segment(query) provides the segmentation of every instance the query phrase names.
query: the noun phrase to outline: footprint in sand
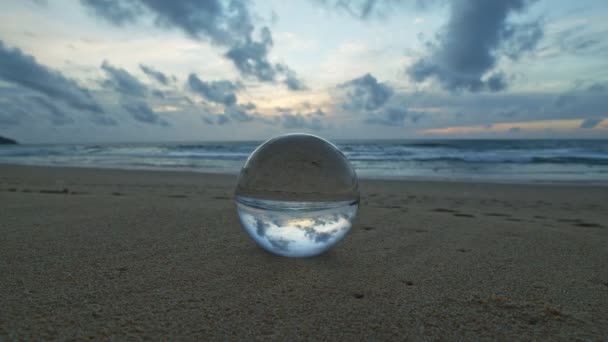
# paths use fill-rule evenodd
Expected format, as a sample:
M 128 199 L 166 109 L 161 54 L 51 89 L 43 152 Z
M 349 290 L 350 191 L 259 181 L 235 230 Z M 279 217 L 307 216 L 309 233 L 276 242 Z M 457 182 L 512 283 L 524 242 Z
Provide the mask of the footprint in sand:
M 500 213 L 484 213 L 485 216 L 500 217 L 508 217 L 511 215 Z
M 44 189 L 39 191 L 39 193 L 46 194 L 68 194 L 69 192 L 70 191 L 66 188 L 65 188 L 61 190 L 52 190 Z
M 448 213 L 456 213 L 457 211 L 452 209 L 440 208 L 434 208 L 436 209 L 431 210 L 435 212 Z
M 471 214 L 461 213 L 454 213 L 451 215 L 458 217 L 475 218 L 475 216 Z
M 576 223 L 575 226 L 590 228 L 603 228 L 603 226 L 599 224 L 586 222 L 579 222 L 581 223 Z
M 576 218 L 578 219 L 557 219 L 558 222 L 568 223 L 572 223 L 575 226 L 589 228 L 602 228 L 604 227 L 600 224 L 590 222 L 586 222 L 581 219 Z

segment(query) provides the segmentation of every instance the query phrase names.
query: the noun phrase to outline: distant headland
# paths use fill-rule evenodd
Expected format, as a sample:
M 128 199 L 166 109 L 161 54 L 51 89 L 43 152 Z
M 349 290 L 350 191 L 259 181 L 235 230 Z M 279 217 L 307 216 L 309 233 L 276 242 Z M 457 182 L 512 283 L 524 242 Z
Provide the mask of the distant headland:
M 4 144 L 13 145 L 18 144 L 18 142 L 12 139 L 8 138 L 7 138 L 0 136 L 0 145 Z

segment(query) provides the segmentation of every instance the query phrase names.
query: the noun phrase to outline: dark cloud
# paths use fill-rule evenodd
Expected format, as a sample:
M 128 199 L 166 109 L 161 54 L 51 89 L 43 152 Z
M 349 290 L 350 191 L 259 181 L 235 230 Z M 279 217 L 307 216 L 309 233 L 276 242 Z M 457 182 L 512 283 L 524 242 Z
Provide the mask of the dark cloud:
M 521 133 L 522 131 L 521 127 L 512 127 L 508 130 L 509 132 L 510 133 Z
M 291 129 L 302 129 L 319 130 L 325 128 L 321 119 L 325 114 L 322 110 L 318 109 L 312 112 L 301 114 L 303 113 L 293 113 L 291 110 L 287 109 L 280 108 L 281 115 L 280 119 L 284 128 Z
M 423 10 L 438 3 L 444 2 L 444 0 L 316 0 L 315 2 L 325 6 L 325 7 L 335 9 L 353 16 L 354 17 L 362 20 L 366 20 L 372 17 L 378 17 L 382 18 L 389 14 L 398 6 Z
M 157 89 L 153 89 L 151 92 L 152 95 L 160 99 L 165 99 L 166 97 L 165 93 L 162 91 Z
M 256 234 L 260 237 L 264 237 L 266 236 L 266 232 L 270 225 L 262 220 L 258 219 L 255 219 Z
M 466 90 L 474 92 L 483 90 L 498 91 L 506 88 L 507 82 L 505 75 L 495 69 L 498 59 L 502 56 L 517 60 L 523 53 L 533 50 L 544 34 L 540 21 L 521 24 L 514 24 L 509 21 L 511 14 L 524 12 L 534 0 L 506 0 L 498 1 L 476 0 L 455 0 L 450 2 L 450 17 L 447 24 L 438 35 L 436 42 L 427 42 L 428 54 L 408 68 L 408 73 L 412 79 L 418 82 L 434 77 L 446 89 L 450 91 Z
M 605 37 L 608 32 L 604 31 L 593 31 L 592 26 L 584 24 L 586 25 L 579 25 L 561 30 L 553 35 L 553 39 L 550 41 L 548 46 L 543 47 L 544 50 L 553 50 L 554 54 L 549 56 L 549 57 L 564 53 L 579 55 L 583 53 L 594 52 L 598 52 L 598 49 L 603 49 L 605 50 L 608 45 L 606 42 Z M 555 48 L 557 45 L 557 51 Z
M 221 114 L 222 115 L 218 115 L 217 120 L 218 121 L 216 121 L 218 125 L 223 125 L 230 122 L 231 121 L 229 117 L 227 115 Z
M 401 93 L 394 93 L 390 105 L 384 106 L 388 108 L 398 103 L 400 108 L 410 108 L 411 112 L 406 115 L 419 128 L 425 127 L 483 125 L 497 123 L 520 122 L 543 120 L 575 120 L 605 117 L 608 106 L 608 88 L 602 83 L 583 82 L 571 90 L 559 94 L 548 92 L 522 93 L 463 93 L 456 96 L 452 94 L 440 92 L 418 92 L 413 94 Z M 376 113 L 363 113 L 371 116 Z M 426 114 L 425 110 L 433 112 Z M 418 116 L 419 120 L 415 121 Z
M 61 109 L 53 103 L 47 99 L 39 96 L 34 97 L 30 97 L 29 100 L 32 104 L 35 104 L 46 111 L 50 116 L 50 120 L 53 125 L 61 126 L 63 125 L 70 124 L 75 121 L 70 117 Z
M 92 14 L 97 15 L 106 20 L 116 25 L 121 26 L 127 23 L 134 22 L 142 14 L 143 10 L 140 4 L 135 1 L 125 0 L 81 0 L 81 3 L 87 7 L 91 12 Z
M 303 81 L 298 78 L 293 74 L 288 74 L 283 82 L 287 85 L 288 89 L 296 91 L 301 90 L 307 90 L 308 88 L 303 82 Z
M 200 79 L 194 74 L 190 74 L 188 81 L 188 85 L 190 89 L 210 101 L 228 106 L 234 105 L 237 101 L 236 92 L 243 88 L 240 84 L 225 80 L 207 82 Z
M 584 120 L 583 120 L 580 125 L 580 128 L 589 129 L 594 128 L 600 123 L 603 121 L 603 118 L 588 118 Z
M 206 116 L 202 116 L 201 118 L 203 121 L 205 123 L 209 125 L 214 125 L 215 123 L 211 117 Z
M 302 80 L 298 78 L 295 72 L 285 65 L 277 64 L 277 69 L 285 75 L 283 82 L 290 90 L 294 91 L 307 90 L 308 88 Z
M 149 66 L 144 65 L 140 63 L 140 68 L 144 73 L 158 82 L 164 85 L 168 85 L 170 81 L 170 78 L 168 77 L 163 73 Z
M 254 120 L 258 115 L 257 113 L 252 113 L 250 112 L 256 108 L 253 104 L 248 104 L 246 105 L 231 105 L 225 107 L 224 115 L 232 120 L 239 122 L 250 122 Z
M 587 91 L 593 93 L 600 93 L 607 92 L 608 89 L 605 84 L 595 83 L 588 86 Z
M 16 48 L 9 48 L 0 40 L 0 79 L 46 96 L 54 100 L 61 101 L 73 108 L 80 110 L 85 110 L 97 114 L 104 114 L 103 110 L 87 89 L 80 86 L 73 80 L 66 77 L 60 73 L 38 63 L 34 57 L 25 54 L 20 50 Z
M 312 228 L 306 227 L 308 228 L 302 228 L 305 232 L 305 236 L 316 243 L 324 243 L 328 241 L 334 237 L 339 231 L 336 230 L 327 232 L 319 232 L 313 228 Z
M 272 37 L 269 29 L 265 26 L 261 31 L 261 41 L 255 41 L 249 38 L 232 46 L 225 55 L 229 59 L 233 62 L 236 67 L 242 74 L 255 76 L 259 81 L 274 81 L 276 78 L 277 70 L 275 66 L 270 63 L 266 57 L 273 44 Z
M 404 103 L 402 98 L 395 98 L 393 88 L 387 84 L 379 82 L 375 77 L 370 74 L 362 76 L 338 85 L 338 89 L 345 90 L 344 97 L 340 105 L 342 108 L 350 112 L 362 115 L 364 123 L 391 126 L 403 126 L 407 120 L 415 123 L 420 119 L 421 115 L 417 113 L 409 113 Z
M 524 54 L 535 49 L 538 43 L 544 36 L 544 32 L 543 23 L 539 20 L 520 24 L 506 24 L 503 29 L 502 34 L 502 46 L 499 52 L 502 52 L 512 60 L 517 60 Z
M 109 78 L 103 82 L 103 86 L 114 90 L 123 96 L 125 95 L 137 97 L 145 97 L 148 92 L 148 88 L 140 81 L 125 70 L 121 68 L 110 65 L 107 61 L 104 61 L 101 67 L 106 73 Z
M 369 114 L 367 118 L 364 122 L 368 124 L 373 124 L 389 126 L 394 127 L 403 127 L 408 120 L 413 123 L 417 123 L 422 116 L 421 114 L 413 113 L 408 112 L 407 108 L 403 107 L 393 106 L 388 106 L 379 110 L 375 111 Z
M 254 122 L 258 122 L 271 125 L 276 125 L 279 120 L 275 117 L 269 118 L 255 111 L 256 107 L 253 103 L 249 103 L 245 104 L 237 104 L 224 107 L 224 113 L 217 115 L 217 119 L 216 124 L 222 125 L 233 121 L 241 123 Z
M 289 244 L 293 241 L 291 240 L 287 240 L 283 238 L 273 239 L 275 238 L 267 238 L 267 239 L 270 243 L 274 249 L 284 252 L 287 252 L 289 249 Z
M 27 117 L 28 115 L 27 111 L 24 110 L 23 107 L 18 105 L 13 101 L 9 102 L 0 104 L 0 126 L 10 126 L 19 125 L 23 118 Z
M 163 119 L 150 108 L 146 103 L 142 102 L 132 103 L 124 104 L 123 107 L 136 121 L 148 124 L 154 124 L 162 126 L 169 126 L 169 123 Z
M 116 25 L 136 22 L 143 15 L 151 15 L 158 26 L 164 28 L 176 28 L 181 30 L 193 39 L 210 41 L 214 45 L 227 48 L 226 56 L 244 76 L 253 77 L 264 82 L 275 82 L 278 75 L 286 76 L 286 83 L 294 85 L 295 76 L 281 71 L 281 66 L 269 62 L 268 55 L 273 44 L 270 30 L 265 26 L 259 29 L 259 40 L 254 37 L 255 28 L 249 8 L 249 0 L 233 0 L 229 1 L 211 0 L 200 1 L 194 0 L 167 1 L 163 0 L 130 0 L 126 1 L 110 0 L 81 0 L 81 3 L 98 16 Z
M 379 83 L 376 78 L 369 74 L 367 74 L 358 78 L 351 80 L 340 85 L 338 87 L 346 90 L 347 101 L 343 104 L 345 109 L 363 110 L 375 110 L 383 106 L 393 94 L 393 90 L 387 85 L 383 83 Z

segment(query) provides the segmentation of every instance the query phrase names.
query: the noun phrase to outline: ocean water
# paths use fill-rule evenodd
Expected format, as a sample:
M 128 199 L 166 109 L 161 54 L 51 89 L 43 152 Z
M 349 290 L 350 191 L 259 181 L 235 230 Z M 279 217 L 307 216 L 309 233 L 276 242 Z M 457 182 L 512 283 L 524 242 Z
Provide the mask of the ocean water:
M 608 140 L 394 140 L 390 141 L 334 141 L 349 159 L 361 178 L 450 180 L 504 182 L 577 182 L 608 183 Z M 0 163 L 39 165 L 164 170 L 178 170 L 203 172 L 237 174 L 248 156 L 262 141 L 242 142 L 166 143 L 87 145 L 34 145 L 0 146 Z

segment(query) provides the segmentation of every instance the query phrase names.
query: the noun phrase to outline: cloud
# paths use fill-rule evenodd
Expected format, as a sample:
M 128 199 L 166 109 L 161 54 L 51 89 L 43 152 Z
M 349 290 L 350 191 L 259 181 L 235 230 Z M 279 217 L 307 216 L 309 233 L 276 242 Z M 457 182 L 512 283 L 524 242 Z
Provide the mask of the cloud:
M 133 103 L 123 104 L 123 107 L 136 121 L 148 124 L 154 124 L 162 126 L 169 126 L 169 123 L 163 119 L 150 108 L 146 103 L 142 102 Z
M 127 23 L 134 22 L 142 14 L 143 8 L 137 2 L 120 0 L 81 0 L 81 3 L 87 7 L 92 13 L 116 25 L 121 26 Z
M 588 85 L 587 91 L 590 92 L 595 93 L 599 93 L 606 92 L 608 89 L 608 88 L 606 85 L 598 83 L 594 83 L 589 86 Z
M 237 101 L 236 92 L 242 88 L 242 85 L 227 80 L 213 81 L 207 82 L 200 79 L 194 74 L 190 74 L 188 80 L 188 86 L 193 91 L 210 101 L 228 106 L 234 105 Z
M 450 2 L 450 16 L 447 24 L 438 35 L 436 42 L 427 42 L 427 56 L 420 59 L 408 68 L 408 74 L 414 81 L 419 82 L 433 78 L 437 80 L 444 89 L 451 91 L 467 90 L 474 92 L 487 90 L 498 91 L 505 89 L 508 83 L 506 76 L 495 68 L 499 59 L 503 56 L 516 60 L 524 53 L 534 49 L 543 35 L 543 29 L 539 20 L 521 24 L 510 23 L 509 19 L 512 14 L 524 12 L 534 0 L 507 0 L 497 1 L 475 0 L 455 0 Z
M 202 118 L 204 122 L 210 125 L 217 124 L 222 125 L 234 122 L 241 123 L 245 123 L 258 122 L 266 124 L 274 125 L 278 122 L 277 118 L 269 118 L 261 114 L 256 111 L 256 105 L 252 103 L 247 103 L 245 104 L 235 104 L 224 106 L 224 110 L 221 114 L 211 115 L 204 115 Z
M 267 237 L 267 239 L 274 249 L 284 252 L 287 252 L 289 249 L 289 244 L 294 241 L 281 238 L 271 238 Z
M 361 109 L 370 110 L 375 110 L 383 106 L 389 99 L 393 95 L 393 91 L 391 87 L 383 83 L 379 83 L 375 77 L 368 73 L 368 74 L 341 84 L 338 87 L 346 90 L 347 102 L 344 103 L 344 109 L 353 109 L 357 110 Z
M 249 38 L 232 46 L 225 55 L 229 59 L 230 59 L 241 73 L 245 75 L 252 75 L 261 81 L 274 81 L 276 77 L 277 71 L 274 65 L 269 62 L 266 57 L 273 44 L 272 37 L 269 29 L 265 26 L 261 31 L 261 41 L 255 41 Z
M 260 237 L 264 237 L 266 236 L 266 232 L 270 225 L 262 220 L 256 218 L 255 220 L 256 234 Z
M 137 97 L 145 97 L 148 92 L 148 88 L 140 81 L 124 69 L 112 66 L 106 61 L 104 61 L 101 67 L 106 73 L 109 78 L 103 82 L 103 86 L 107 88 L 113 89 L 121 95 L 127 95 Z
M 216 124 L 215 123 L 211 117 L 206 116 L 202 116 L 201 118 L 205 124 L 212 125 Z
M 54 100 L 62 101 L 64 103 L 75 109 L 88 111 L 97 114 L 103 114 L 104 112 L 102 108 L 93 97 L 88 90 L 78 85 L 75 81 L 64 76 L 59 72 L 46 67 L 38 63 L 34 57 L 24 54 L 19 48 L 9 48 L 0 40 L 0 79 L 46 96 Z
M 296 91 L 301 90 L 307 90 L 308 88 L 303 82 L 303 81 L 298 78 L 293 74 L 288 74 L 283 82 L 287 85 L 288 89 Z
M 301 129 L 320 130 L 325 128 L 322 122 L 321 118 L 325 116 L 325 114 L 320 108 L 312 112 L 301 114 L 303 113 L 294 113 L 289 109 L 282 108 L 278 108 L 278 112 L 282 113 L 280 117 L 283 127 L 289 129 Z
M 584 25 L 578 25 L 574 27 L 567 28 L 556 33 L 553 38 L 554 38 L 550 45 L 559 47 L 559 52 L 563 52 L 567 53 L 580 55 L 581 53 L 592 52 L 599 52 L 598 49 L 605 49 L 607 45 L 604 38 L 607 32 L 604 30 L 596 31 L 594 26 L 586 24 Z M 545 49 L 549 49 L 551 47 L 545 47 Z
M 6 103 L 1 103 L 0 118 L 0 126 L 10 126 L 19 125 L 24 117 L 28 117 L 28 113 L 21 106 L 17 106 L 13 101 Z
M 161 84 L 165 86 L 169 84 L 170 80 L 165 74 L 149 66 L 144 65 L 140 63 L 140 69 L 147 75 Z
M 339 104 L 341 108 L 347 111 L 351 114 L 358 114 L 362 116 L 363 123 L 370 124 L 402 127 L 408 119 L 415 123 L 420 119 L 422 115 L 418 113 L 409 113 L 405 104 L 403 103 L 405 98 L 404 94 L 395 94 L 394 90 L 390 85 L 380 82 L 372 75 L 368 73 L 362 76 L 338 85 L 337 88 L 344 91 L 344 96 Z
M 451 126 L 467 126 L 484 125 L 496 123 L 523 122 L 545 120 L 576 120 L 606 117 L 608 105 L 608 88 L 602 83 L 595 83 L 587 81 L 581 83 L 571 90 L 560 93 L 538 91 L 533 93 L 520 92 L 516 93 L 507 92 L 493 93 L 463 93 L 456 96 L 449 93 L 432 91 L 418 92 L 412 94 L 397 92 L 392 96 L 390 102 L 378 111 L 359 113 L 368 117 L 367 123 L 378 123 L 392 120 L 372 120 L 377 115 L 385 115 L 386 109 L 395 106 L 408 111 L 406 119 L 417 124 L 419 128 L 426 127 Z
M 217 120 L 218 121 L 216 121 L 218 125 L 223 125 L 230 122 L 231 121 L 229 117 L 227 115 L 223 114 L 219 115 L 218 114 Z
M 256 117 L 256 113 L 251 114 L 250 111 L 254 110 L 256 105 L 250 104 L 245 105 L 232 105 L 225 107 L 224 114 L 227 117 L 238 122 L 249 122 L 253 121 Z
M 370 114 L 364 122 L 368 124 L 373 124 L 389 126 L 394 127 L 400 127 L 404 126 L 406 121 L 409 120 L 413 123 L 417 123 L 422 116 L 421 114 L 413 113 L 408 112 L 407 108 L 403 107 L 393 106 L 388 106 L 385 108 L 383 108 Z
M 600 123 L 603 121 L 603 118 L 588 118 L 584 120 L 583 120 L 580 125 L 580 128 L 586 129 L 590 129 L 594 128 Z
M 329 241 L 340 232 L 337 230 L 325 232 L 319 232 L 314 228 L 306 227 L 308 228 L 302 228 L 305 232 L 305 236 L 312 241 L 316 243 L 325 243 Z
M 51 123 L 54 125 L 60 126 L 73 123 L 74 121 L 73 119 L 66 115 L 64 111 L 54 104 L 47 99 L 39 96 L 31 97 L 28 99 L 32 103 L 37 105 L 45 110 L 50 114 L 51 118 Z
M 308 88 L 302 80 L 298 78 L 295 72 L 285 65 L 277 64 L 277 69 L 285 75 L 285 80 L 284 78 L 283 83 L 287 85 L 288 89 L 294 91 L 307 90 Z
M 507 131 L 510 133 L 520 133 L 522 132 L 522 128 L 520 127 L 512 127 Z
M 244 76 L 251 77 L 263 82 L 275 82 L 279 74 L 291 79 L 294 77 L 281 72 L 279 65 L 271 63 L 267 57 L 273 44 L 271 32 L 266 26 L 259 29 L 260 38 L 256 40 L 254 36 L 255 26 L 248 6 L 250 1 L 244 0 L 233 0 L 229 1 L 211 0 L 200 1 L 194 0 L 167 1 L 163 0 L 131 0 L 127 1 L 109 0 L 81 0 L 81 3 L 99 17 L 119 26 L 129 23 L 135 23 L 142 15 L 151 15 L 158 27 L 170 29 L 175 28 L 179 29 L 195 40 L 206 40 L 217 46 L 227 48 L 225 55 Z
M 390 13 L 398 6 L 407 6 L 415 8 L 413 9 L 423 10 L 427 8 L 443 1 L 444 0 L 316 0 L 316 2 L 328 8 L 335 9 L 353 16 L 354 17 L 362 20 L 366 20 L 374 16 L 382 18 Z

